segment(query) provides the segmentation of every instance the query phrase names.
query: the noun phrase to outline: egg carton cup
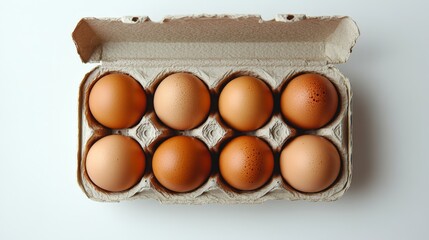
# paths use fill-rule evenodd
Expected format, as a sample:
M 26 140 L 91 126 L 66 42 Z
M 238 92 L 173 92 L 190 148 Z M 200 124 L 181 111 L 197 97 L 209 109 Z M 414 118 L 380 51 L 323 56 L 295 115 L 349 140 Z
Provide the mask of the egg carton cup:
M 79 102 L 79 142 L 77 175 L 79 185 L 89 198 L 98 201 L 114 202 L 142 198 L 155 199 L 163 203 L 186 204 L 219 203 L 223 204 L 260 203 L 270 200 L 291 200 L 332 201 L 340 198 L 350 186 L 352 175 L 352 93 L 349 80 L 332 64 L 346 61 L 359 34 L 356 24 L 349 17 L 310 17 L 289 14 L 277 16 L 275 20 L 265 21 L 255 15 L 209 15 L 168 17 L 160 22 L 152 22 L 148 17 L 128 17 L 120 19 L 105 19 L 85 18 L 78 23 L 73 36 L 78 52 L 83 62 L 102 62 L 86 75 L 80 85 Z M 336 146 L 341 158 L 341 168 L 338 178 L 329 188 L 317 193 L 302 193 L 290 187 L 279 172 L 279 155 L 284 146 L 296 136 L 312 134 L 326 137 Z M 88 177 L 85 167 L 86 154 L 95 141 L 110 134 L 118 134 L 132 137 L 140 144 L 146 155 L 146 170 L 140 182 L 130 189 L 122 192 L 107 192 L 94 185 Z M 153 154 L 159 144 L 166 139 L 178 135 L 194 136 L 204 142 L 212 154 L 212 173 L 204 184 L 195 190 L 187 193 L 176 193 L 162 187 L 153 175 L 151 163 Z M 280 111 L 280 93 L 294 76 L 309 72 L 322 74 L 334 84 L 339 95 L 339 107 L 333 120 L 325 126 L 316 130 L 296 129 L 285 120 Z M 199 127 L 190 130 L 179 131 L 168 128 L 157 117 L 153 108 L 153 95 L 158 84 L 167 76 L 178 72 L 187 72 L 196 76 L 206 84 L 211 94 L 211 109 L 208 117 Z M 130 75 L 142 85 L 147 95 L 147 111 L 135 126 L 125 129 L 109 129 L 99 124 L 92 116 L 88 108 L 88 95 L 94 83 L 101 77 L 112 72 L 120 72 Z M 219 152 L 228 141 L 239 135 L 250 135 L 259 137 L 269 144 L 273 151 L 275 159 L 275 167 L 272 177 L 265 185 L 255 191 L 239 191 L 229 186 L 220 175 L 218 165 Z M 233 78 L 247 75 L 258 77 L 271 88 L 275 103 L 273 114 L 266 124 L 255 131 L 238 132 L 223 122 L 218 112 L 218 97 L 223 87 Z

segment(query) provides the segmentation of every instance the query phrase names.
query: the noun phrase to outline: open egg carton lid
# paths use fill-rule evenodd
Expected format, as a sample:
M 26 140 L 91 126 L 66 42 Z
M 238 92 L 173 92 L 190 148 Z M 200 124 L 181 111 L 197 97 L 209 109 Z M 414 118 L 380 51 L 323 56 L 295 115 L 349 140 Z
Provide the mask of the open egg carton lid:
M 147 17 L 97 18 L 84 18 L 77 25 L 72 36 L 81 59 L 84 63 L 113 62 L 135 63 L 141 61 L 169 61 L 173 60 L 192 61 L 208 59 L 213 60 L 225 61 L 238 59 L 242 62 L 249 61 L 278 61 L 286 65 L 319 65 L 343 63 L 347 60 L 359 35 L 359 31 L 356 24 L 351 18 L 342 16 L 310 17 L 303 15 L 279 14 L 274 20 L 264 20 L 258 15 L 200 15 L 167 17 L 159 22 L 152 21 Z

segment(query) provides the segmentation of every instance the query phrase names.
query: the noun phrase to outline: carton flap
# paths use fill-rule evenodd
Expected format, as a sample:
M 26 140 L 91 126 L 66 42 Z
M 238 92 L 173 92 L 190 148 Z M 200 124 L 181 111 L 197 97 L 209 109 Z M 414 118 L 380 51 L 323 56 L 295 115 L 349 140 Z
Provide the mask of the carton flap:
M 327 63 L 342 63 L 346 61 L 359 35 L 359 31 L 355 22 L 348 17 L 307 17 L 303 15 L 279 15 L 273 20 L 265 21 L 256 15 L 199 15 L 195 16 L 182 16 L 168 17 L 159 22 L 153 22 L 147 17 L 102 18 L 84 18 L 77 25 L 72 35 L 78 52 L 83 62 L 92 62 L 125 60 L 200 59 L 252 59 L 263 60 L 267 59 L 292 61 L 299 60 Z

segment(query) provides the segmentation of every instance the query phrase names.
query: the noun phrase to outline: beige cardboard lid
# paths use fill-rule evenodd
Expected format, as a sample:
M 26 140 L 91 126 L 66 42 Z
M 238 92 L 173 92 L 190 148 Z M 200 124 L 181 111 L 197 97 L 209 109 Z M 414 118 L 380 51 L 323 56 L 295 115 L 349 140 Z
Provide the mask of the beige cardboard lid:
M 356 24 L 351 18 L 339 16 L 321 17 L 308 17 L 304 15 L 279 15 L 273 20 L 263 21 L 259 15 L 196 15 L 194 16 L 180 16 L 168 17 L 159 22 L 155 22 L 146 17 L 102 18 L 84 18 L 77 25 L 72 35 L 78 52 L 83 62 L 157 60 L 170 60 L 183 59 L 196 60 L 201 59 L 238 60 L 277 60 L 294 62 L 298 61 L 307 63 L 312 62 L 323 64 L 330 63 L 343 63 L 347 60 L 359 35 L 359 31 Z

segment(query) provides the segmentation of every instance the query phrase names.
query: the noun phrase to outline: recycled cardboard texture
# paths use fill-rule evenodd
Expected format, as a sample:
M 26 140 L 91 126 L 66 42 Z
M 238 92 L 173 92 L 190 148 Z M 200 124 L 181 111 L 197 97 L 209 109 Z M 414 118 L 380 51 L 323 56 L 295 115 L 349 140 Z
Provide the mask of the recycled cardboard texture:
M 359 33 L 356 24 L 348 17 L 328 17 L 310 18 L 303 15 L 296 15 L 289 21 L 287 16 L 281 15 L 275 21 L 264 21 L 258 16 L 196 16 L 167 18 L 160 22 L 151 22 L 147 17 L 115 19 L 99 19 L 91 18 L 83 19 L 79 22 L 73 35 L 80 55 L 84 62 L 148 59 L 251 59 L 278 59 L 286 61 L 296 60 L 311 61 L 322 61 L 326 63 L 341 63 L 346 61 Z
M 84 77 L 80 88 L 79 105 L 79 129 L 78 182 L 87 196 L 92 199 L 100 201 L 117 201 L 140 198 L 152 198 L 164 203 L 202 204 L 207 203 L 259 203 L 269 200 L 279 199 L 321 201 L 331 201 L 341 197 L 350 185 L 352 173 L 352 145 L 351 106 L 352 96 L 349 80 L 338 71 L 331 63 L 341 63 L 347 60 L 359 34 L 356 24 L 349 17 L 307 17 L 303 15 L 279 15 L 276 20 L 264 21 L 258 16 L 227 16 L 221 15 L 209 16 L 197 16 L 169 17 L 160 22 L 152 22 L 146 17 L 128 17 L 120 19 L 99 19 L 89 18 L 81 20 L 72 34 L 79 54 L 83 62 L 103 62 Z M 218 172 L 213 172 L 207 182 L 195 191 L 188 193 L 172 193 L 161 186 L 152 175 L 150 165 L 151 155 L 158 144 L 175 133 L 158 121 L 151 105 L 139 124 L 129 129 L 110 130 L 103 127 L 94 120 L 87 109 L 87 96 L 92 85 L 99 77 L 111 71 L 125 72 L 135 78 L 151 97 L 158 83 L 169 74 L 176 72 L 190 72 L 204 81 L 213 93 L 217 96 L 224 85 L 234 77 L 242 75 L 253 75 L 265 81 L 277 96 L 292 77 L 303 72 L 317 72 L 329 78 L 337 88 L 340 98 L 340 107 L 335 119 L 326 126 L 320 129 L 306 132 L 323 136 L 332 141 L 339 151 L 342 163 L 340 175 L 334 184 L 328 189 L 318 193 L 301 193 L 291 188 L 282 178 L 278 169 L 275 169 L 272 179 L 259 190 L 248 192 L 240 192 L 231 188 L 223 182 Z M 92 184 L 85 171 L 85 156 L 91 145 L 100 138 L 110 134 L 120 134 L 130 136 L 139 142 L 146 153 L 148 166 L 143 178 L 136 186 L 124 192 L 116 193 L 105 192 Z M 212 109 L 208 118 L 202 125 L 195 129 L 180 132 L 180 134 L 194 136 L 204 141 L 212 152 L 218 153 L 224 143 L 236 133 L 223 123 L 215 109 Z M 266 125 L 260 129 L 246 134 L 258 136 L 268 142 L 277 155 L 292 136 L 296 136 L 296 129 L 286 124 L 280 113 L 276 112 Z M 217 165 L 217 158 L 212 161 Z

